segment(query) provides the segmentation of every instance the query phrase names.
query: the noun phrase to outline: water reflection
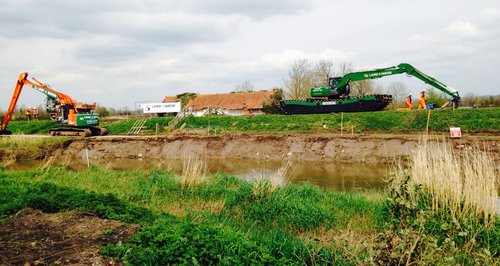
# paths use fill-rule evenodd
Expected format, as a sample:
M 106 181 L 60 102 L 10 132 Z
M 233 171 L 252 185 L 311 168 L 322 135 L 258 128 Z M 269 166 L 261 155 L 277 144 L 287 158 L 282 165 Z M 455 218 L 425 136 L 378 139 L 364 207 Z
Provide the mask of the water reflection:
M 286 175 L 289 181 L 293 183 L 310 183 L 315 184 L 327 189 L 343 191 L 359 189 L 378 189 L 383 187 L 383 181 L 388 175 L 390 166 L 374 164 L 326 162 L 308 162 L 294 161 L 290 166 Z M 239 178 L 250 180 L 261 177 L 265 177 L 273 175 L 277 170 L 286 163 L 282 161 L 262 160 L 228 159 L 223 159 L 215 160 L 207 159 L 207 168 L 210 173 L 217 173 L 221 172 L 238 176 Z M 179 159 L 167 159 L 163 160 L 155 159 L 116 159 L 97 161 L 91 162 L 114 170 L 149 169 L 156 167 L 169 170 L 178 175 L 182 174 L 183 164 L 183 160 Z M 75 170 L 85 168 L 87 164 L 84 160 L 72 165 Z
M 295 183 L 312 183 L 329 190 L 345 191 L 363 189 L 381 189 L 383 186 L 383 180 L 387 177 L 390 170 L 389 166 L 374 164 L 326 162 L 307 162 L 295 161 L 291 163 L 286 175 L 288 182 Z M 286 163 L 282 161 L 262 160 L 228 159 L 215 160 L 207 159 L 206 162 L 209 173 L 217 173 L 221 172 L 233 175 L 243 179 L 250 180 L 257 178 L 271 176 L 281 167 Z M 114 170 L 128 170 L 139 169 L 144 170 L 154 168 L 158 168 L 167 169 L 178 175 L 182 174 L 183 164 L 183 159 L 128 159 L 120 158 L 114 159 L 106 158 L 108 159 L 92 160 L 92 164 Z M 19 162 L 8 168 L 16 170 L 24 170 L 42 166 L 42 162 L 38 161 L 33 161 L 29 162 Z M 70 161 L 70 168 L 74 170 L 81 170 L 87 167 L 87 162 L 83 159 Z

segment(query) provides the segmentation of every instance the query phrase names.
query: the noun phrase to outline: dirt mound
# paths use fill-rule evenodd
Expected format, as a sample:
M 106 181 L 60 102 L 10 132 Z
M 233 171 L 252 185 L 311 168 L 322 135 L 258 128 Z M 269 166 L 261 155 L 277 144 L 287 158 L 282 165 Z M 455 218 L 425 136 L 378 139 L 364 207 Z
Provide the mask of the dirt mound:
M 37 210 L 23 210 L 14 216 L 0 223 L 0 265 L 55 265 L 59 264 L 98 265 L 105 265 L 118 264 L 114 260 L 99 254 L 99 247 L 108 244 L 128 241 L 129 237 L 138 231 L 138 227 L 133 225 L 127 225 L 117 221 L 102 219 L 91 213 L 81 212 L 43 213 Z

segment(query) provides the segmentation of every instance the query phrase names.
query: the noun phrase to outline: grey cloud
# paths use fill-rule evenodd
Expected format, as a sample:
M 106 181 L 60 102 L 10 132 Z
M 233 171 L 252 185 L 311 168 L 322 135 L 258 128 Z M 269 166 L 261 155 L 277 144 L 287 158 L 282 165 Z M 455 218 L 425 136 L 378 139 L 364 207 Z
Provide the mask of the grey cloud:
M 102 65 L 111 65 L 135 58 L 141 57 L 155 50 L 153 46 L 124 39 L 119 39 L 115 40 L 104 40 L 101 42 L 97 41 L 91 42 L 81 42 L 76 48 L 73 53 L 74 56 L 88 62 L 98 62 Z
M 309 6 L 307 1 L 296 0 L 288 1 L 283 0 L 277 1 L 256 0 L 252 1 L 215 0 L 199 1 L 190 0 L 186 1 L 168 1 L 152 0 L 148 1 L 130 0 L 89 1 L 81 0 L 51 0 L 41 1 L 33 0 L 21 1 L 7 0 L 0 7 L 0 37 L 27 41 L 39 37 L 65 40 L 79 40 L 80 42 L 76 49 L 68 52 L 73 54 L 74 59 L 81 57 L 85 60 L 96 61 L 102 60 L 106 64 L 111 61 L 120 61 L 140 57 L 162 48 L 169 48 L 199 43 L 215 43 L 224 41 L 231 37 L 238 28 L 239 23 L 245 23 L 245 18 L 258 19 L 281 14 L 290 14 L 304 9 Z M 80 40 L 81 36 L 87 36 L 91 39 L 109 36 L 118 36 L 121 41 L 100 42 L 84 40 Z
M 254 19 L 262 19 L 277 15 L 295 14 L 304 11 L 310 10 L 312 7 L 311 1 L 295 0 L 276 0 L 272 1 L 266 0 L 241 1 L 233 0 L 207 0 L 203 1 L 190 0 L 186 1 L 182 1 L 182 7 L 198 12 L 206 12 L 218 14 L 235 14 L 247 16 Z
M 301 0 L 293 0 L 289 1 L 283 0 L 275 1 L 257 0 L 251 1 L 215 0 L 197 1 L 193 0 L 181 1 L 161 1 L 157 0 L 151 1 L 129 0 L 90 1 L 76 0 L 72 1 L 54 0 L 39 1 L 35 0 L 22 1 L 5 0 L 0 7 L 0 22 L 1 32 L 13 36 L 17 34 L 23 37 L 34 35 L 53 36 L 55 31 L 59 37 L 63 32 L 69 37 L 73 34 L 80 32 L 108 32 L 114 29 L 117 34 L 125 30 L 122 19 L 114 20 L 117 14 L 142 14 L 153 18 L 159 14 L 182 14 L 186 20 L 197 21 L 199 16 L 236 15 L 258 19 L 285 14 L 291 14 L 311 8 L 309 2 Z M 205 21 L 204 27 L 217 26 L 214 22 L 217 18 Z M 131 25 L 136 17 L 132 16 L 128 19 Z M 166 23 L 165 27 L 174 26 L 180 26 L 175 24 L 171 25 Z
M 140 57 L 161 48 L 168 47 L 183 46 L 191 44 L 209 42 L 221 42 L 230 36 L 237 24 L 234 18 L 220 17 L 213 15 L 196 15 L 179 11 L 180 7 L 168 8 L 170 3 L 160 5 L 155 11 L 148 11 L 151 7 L 146 5 L 141 1 L 67 1 L 50 0 L 46 1 L 26 1 L 22 4 L 18 1 L 6 1 L 0 5 L 0 37 L 28 41 L 35 41 L 39 37 L 78 42 L 76 49 L 65 51 L 73 54 L 74 59 L 81 57 L 85 60 L 96 61 L 102 60 L 106 64 L 111 61 L 120 61 Z

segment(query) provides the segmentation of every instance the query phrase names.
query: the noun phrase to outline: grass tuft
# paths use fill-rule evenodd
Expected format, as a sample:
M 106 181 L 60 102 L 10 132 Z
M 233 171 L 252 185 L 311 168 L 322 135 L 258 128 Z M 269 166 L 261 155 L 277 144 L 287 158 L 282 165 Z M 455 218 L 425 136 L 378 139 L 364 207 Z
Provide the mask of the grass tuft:
M 207 180 L 208 170 L 206 162 L 200 158 L 196 157 L 190 157 L 183 160 L 183 169 L 180 181 L 181 189 L 183 190 L 188 189 L 192 190 L 195 187 L 206 182 Z
M 266 198 L 272 194 L 279 187 L 285 186 L 288 182 L 288 178 L 287 175 L 290 169 L 291 165 L 291 160 L 289 159 L 270 176 L 266 176 L 262 174 L 259 176 L 256 175 L 254 179 L 252 184 L 252 188 L 253 196 L 257 199 Z

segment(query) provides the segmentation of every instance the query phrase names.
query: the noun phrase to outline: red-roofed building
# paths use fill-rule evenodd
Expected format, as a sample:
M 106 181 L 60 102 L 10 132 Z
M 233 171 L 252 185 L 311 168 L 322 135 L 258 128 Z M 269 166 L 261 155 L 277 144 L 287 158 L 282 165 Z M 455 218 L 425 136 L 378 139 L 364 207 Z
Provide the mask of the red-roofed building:
M 214 94 L 202 94 L 198 95 L 187 103 L 183 108 L 183 111 L 187 114 L 191 114 L 195 116 L 200 116 L 212 114 L 227 115 L 248 115 L 263 114 L 262 110 L 264 102 L 269 100 L 274 93 L 278 92 L 275 90 L 270 90 L 268 91 L 246 92 L 236 93 Z M 179 101 L 175 96 L 166 96 L 163 102 L 168 102 Z

